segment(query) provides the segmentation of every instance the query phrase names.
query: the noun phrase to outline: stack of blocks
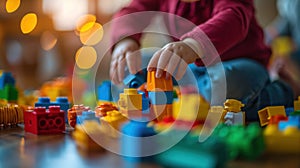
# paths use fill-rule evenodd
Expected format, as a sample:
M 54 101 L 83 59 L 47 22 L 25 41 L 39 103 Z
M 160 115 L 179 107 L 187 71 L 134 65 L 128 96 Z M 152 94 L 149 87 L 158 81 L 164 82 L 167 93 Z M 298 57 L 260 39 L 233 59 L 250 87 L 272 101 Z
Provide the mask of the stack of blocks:
M 62 109 L 61 111 L 59 106 L 49 106 L 49 110 L 48 108 L 47 111 L 45 107 L 36 107 L 32 110 L 28 110 L 24 111 L 24 121 L 25 131 L 28 132 L 35 134 L 52 134 L 63 133 L 65 130 L 65 123 L 64 118 L 65 120 L 65 114 L 63 110 Z
M 258 111 L 258 115 L 260 120 L 261 127 L 262 126 L 268 125 L 270 120 L 272 116 L 279 115 L 287 116 L 286 115 L 286 114 L 284 106 L 269 106 L 267 107 L 266 107 Z
M 16 102 L 18 98 L 18 92 L 15 86 L 15 80 L 12 75 L 11 73 L 7 72 L 2 72 L 0 75 L 0 99 L 7 100 L 5 101 L 12 102 Z
M 160 121 L 165 117 L 172 117 L 172 112 L 173 92 L 173 83 L 172 78 L 166 79 L 166 72 L 163 72 L 163 75 L 159 78 L 155 78 L 156 71 L 148 71 L 147 78 L 147 88 L 149 99 L 151 104 L 150 109 L 150 111 L 154 112 L 155 115 L 157 120 Z
M 119 112 L 114 110 L 115 111 L 109 111 L 105 117 L 101 117 L 100 120 L 101 124 L 101 128 L 102 132 L 103 132 L 111 137 L 115 138 L 119 137 L 119 131 L 121 130 L 121 126 L 126 122 L 129 120 Z
M 70 107 L 70 103 L 68 102 L 68 98 L 66 97 L 57 97 L 55 102 L 50 102 L 50 98 L 48 97 L 39 97 L 37 102 L 35 103 L 35 107 L 45 107 L 47 109 L 51 106 L 60 106 L 60 109 L 64 111 L 65 113 L 65 122 L 67 122 L 67 114 L 68 110 Z

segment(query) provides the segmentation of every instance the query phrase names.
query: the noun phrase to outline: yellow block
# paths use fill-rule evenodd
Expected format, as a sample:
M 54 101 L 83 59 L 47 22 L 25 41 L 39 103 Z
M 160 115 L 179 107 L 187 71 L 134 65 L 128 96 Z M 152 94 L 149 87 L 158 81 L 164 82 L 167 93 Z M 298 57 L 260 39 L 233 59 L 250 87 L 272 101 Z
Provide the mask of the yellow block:
M 244 104 L 243 104 L 239 101 L 235 99 L 227 99 L 224 103 L 224 109 L 228 111 L 226 112 L 241 112 L 241 108 L 244 107 Z
M 300 110 L 300 96 L 298 96 L 298 100 L 295 100 L 294 103 L 294 110 L 296 111 Z
M 300 130 L 296 127 L 288 127 L 283 131 L 278 130 L 278 126 L 276 125 L 268 125 L 264 131 L 264 136 L 266 147 L 268 152 L 282 154 L 300 154 Z
M 142 95 L 138 93 L 137 89 L 131 88 L 127 88 L 129 89 L 124 89 L 124 93 L 121 93 L 119 97 L 120 97 L 118 103 L 119 106 L 121 110 L 142 110 Z
M 180 99 L 178 101 L 174 101 L 173 104 L 173 117 L 177 119 L 186 121 L 205 120 L 209 110 L 210 106 L 206 100 L 203 97 L 198 94 L 184 94 L 186 95 L 181 95 Z
M 128 119 L 119 112 L 117 111 L 109 111 L 105 117 L 100 118 L 101 126 L 101 130 L 106 134 L 111 136 L 112 137 L 117 138 L 119 134 L 121 127 L 124 123 L 128 121 Z
M 264 109 L 258 111 L 258 113 L 260 121 L 261 126 L 264 126 L 268 124 L 271 117 L 272 116 L 277 115 L 281 115 L 286 116 L 286 114 L 284 106 L 270 106 L 263 108 Z

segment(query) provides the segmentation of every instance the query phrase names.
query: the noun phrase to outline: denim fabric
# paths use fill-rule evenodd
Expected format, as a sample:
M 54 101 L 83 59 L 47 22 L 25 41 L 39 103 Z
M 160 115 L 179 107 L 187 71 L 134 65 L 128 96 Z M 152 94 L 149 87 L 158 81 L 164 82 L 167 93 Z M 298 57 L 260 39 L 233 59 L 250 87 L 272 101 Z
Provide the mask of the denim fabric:
M 293 94 L 292 90 L 288 85 L 281 81 L 277 81 L 271 82 L 267 71 L 262 65 L 254 61 L 249 59 L 242 58 L 223 62 L 207 68 L 203 67 L 198 67 L 194 64 L 190 64 L 189 67 L 194 74 L 197 80 L 199 92 L 204 98 L 210 102 L 211 98 L 214 96 L 218 96 L 219 92 L 215 92 L 213 96 L 211 95 L 212 88 L 218 88 L 218 85 L 224 85 L 224 83 L 219 81 L 226 81 L 226 99 L 236 99 L 241 101 L 245 106 L 242 110 L 246 112 L 246 120 L 249 121 L 258 120 L 258 116 L 257 111 L 267 106 L 273 105 L 283 105 L 289 107 L 293 105 Z M 224 68 L 225 75 L 220 74 L 220 68 Z

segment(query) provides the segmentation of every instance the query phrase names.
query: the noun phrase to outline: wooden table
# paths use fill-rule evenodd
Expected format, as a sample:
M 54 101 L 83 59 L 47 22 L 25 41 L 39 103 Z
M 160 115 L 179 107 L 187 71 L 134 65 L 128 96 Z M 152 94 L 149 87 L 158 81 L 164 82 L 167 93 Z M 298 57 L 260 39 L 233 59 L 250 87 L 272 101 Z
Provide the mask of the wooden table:
M 0 168 L 31 167 L 41 167 L 45 168 L 49 167 L 53 168 L 64 167 L 79 168 L 90 167 L 162 167 L 156 164 L 151 164 L 145 163 L 139 164 L 126 161 L 117 155 L 109 152 L 87 152 L 79 149 L 72 138 L 70 132 L 66 132 L 65 134 L 55 135 L 39 135 L 39 136 L 29 133 L 25 133 L 22 127 L 19 127 L 0 130 Z M 237 160 L 229 162 L 227 167 L 237 168 L 241 167 L 245 168 L 250 167 L 268 167 L 272 168 L 276 167 L 281 168 L 300 168 L 300 155 L 290 155 L 278 156 L 265 155 L 254 161 Z

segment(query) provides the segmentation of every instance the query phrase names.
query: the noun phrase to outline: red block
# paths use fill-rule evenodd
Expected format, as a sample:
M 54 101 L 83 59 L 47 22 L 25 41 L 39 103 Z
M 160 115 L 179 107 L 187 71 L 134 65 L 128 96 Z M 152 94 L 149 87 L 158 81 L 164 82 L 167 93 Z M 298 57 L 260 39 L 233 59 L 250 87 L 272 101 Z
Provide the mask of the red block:
M 24 111 L 24 119 L 25 131 L 28 132 L 35 134 L 56 134 L 63 133 L 65 130 L 65 114 L 63 110 L 62 109 L 61 111 L 59 106 L 50 106 L 48 110 L 47 111 L 45 107 L 37 107 L 32 110 L 28 110 Z

